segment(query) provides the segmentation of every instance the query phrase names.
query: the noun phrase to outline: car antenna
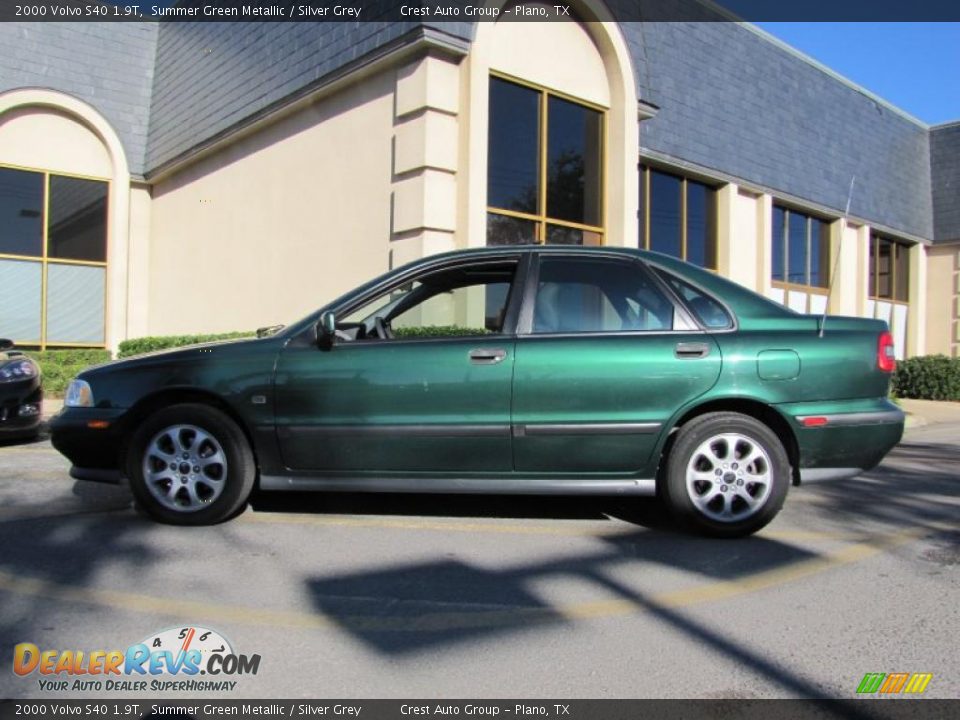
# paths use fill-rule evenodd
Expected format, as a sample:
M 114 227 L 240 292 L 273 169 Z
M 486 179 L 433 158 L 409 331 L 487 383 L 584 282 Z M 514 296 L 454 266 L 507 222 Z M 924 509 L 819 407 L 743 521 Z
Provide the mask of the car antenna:
M 841 249 L 843 230 L 845 230 L 846 222 L 849 216 L 850 208 L 855 181 L 855 175 L 852 175 L 848 191 L 848 195 L 843 218 L 844 225 L 837 243 L 837 253 L 831 273 L 826 303 L 824 311 L 821 320 L 818 334 L 821 339 L 824 335 L 825 325 L 833 289 L 842 254 Z

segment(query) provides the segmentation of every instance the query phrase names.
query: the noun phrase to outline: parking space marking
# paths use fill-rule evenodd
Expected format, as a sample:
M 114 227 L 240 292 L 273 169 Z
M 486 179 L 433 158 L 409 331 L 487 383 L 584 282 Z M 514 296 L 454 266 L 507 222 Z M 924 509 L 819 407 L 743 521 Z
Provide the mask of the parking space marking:
M 395 632 L 444 630 L 515 625 L 519 618 L 524 622 L 554 620 L 559 616 L 569 620 L 594 619 L 627 615 L 642 611 L 644 607 L 630 600 L 587 601 L 568 605 L 531 608 L 523 606 L 476 611 L 457 609 L 400 617 L 366 616 L 329 616 L 305 611 L 233 606 L 218 603 L 159 597 L 123 591 L 75 586 L 37 578 L 22 577 L 0 570 L 0 591 L 73 603 L 84 603 L 113 609 L 178 617 L 199 617 L 205 620 L 278 627 L 328 629 L 335 626 L 368 631 Z M 863 560 L 938 531 L 937 527 L 925 527 L 878 535 L 835 552 L 737 579 L 707 583 L 686 589 L 651 595 L 647 603 L 670 608 L 685 607 L 712 601 L 722 600 L 781 585 L 834 568 Z M 463 608 L 461 603 L 449 603 L 450 608 Z
M 595 529 L 562 525 L 534 525 L 500 522 L 459 521 L 455 519 L 442 520 L 385 518 L 381 517 L 313 516 L 301 514 L 277 514 L 247 513 L 236 519 L 241 522 L 263 524 L 285 524 L 359 528 L 364 529 L 391 529 L 425 531 L 485 533 L 607 538 L 622 535 L 621 529 Z M 837 531 L 765 530 L 758 532 L 757 537 L 780 540 L 814 540 L 859 541 L 867 536 L 864 532 Z

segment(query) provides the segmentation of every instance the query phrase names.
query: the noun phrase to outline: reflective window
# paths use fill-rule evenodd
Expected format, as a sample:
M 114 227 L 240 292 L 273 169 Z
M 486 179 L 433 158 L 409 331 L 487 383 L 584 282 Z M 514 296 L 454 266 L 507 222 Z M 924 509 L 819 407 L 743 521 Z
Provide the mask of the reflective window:
M 105 342 L 105 297 L 108 182 L 42 172 L 0 167 L 0 257 L 0 280 L 3 296 L 0 306 L 0 337 L 9 337 L 21 345 L 46 346 L 102 346 Z
M 488 163 L 488 212 L 487 245 L 527 243 L 602 244 L 603 113 L 599 110 L 557 95 L 547 90 L 523 85 L 493 75 L 489 88 Z
M 909 301 L 909 245 L 873 233 L 870 243 L 869 294 L 871 298 L 891 300 L 904 303 Z
M 0 254 L 38 256 L 43 253 L 43 208 L 44 174 L 7 168 L 0 168 Z
M 540 92 L 491 76 L 490 83 L 488 147 L 488 204 L 492 207 L 533 214 L 537 213 L 539 189 L 539 124 Z
M 101 262 L 106 260 L 107 188 L 106 183 L 91 180 L 54 176 L 50 177 L 50 222 L 48 232 L 48 255 L 52 258 L 58 258 Z
M 560 98 L 549 96 L 547 204 L 546 215 L 551 218 L 566 220 L 598 227 L 601 219 L 600 174 L 601 167 L 602 116 L 599 112 Z
M 716 269 L 717 262 L 716 247 L 716 188 L 682 176 L 653 169 L 643 166 L 641 170 L 640 230 L 642 247 L 667 254 L 710 269 Z
M 674 308 L 669 299 L 661 292 L 647 272 L 636 263 L 612 260 L 569 258 L 542 258 L 534 311 L 533 332 L 538 334 L 643 331 L 669 330 L 673 328 Z
M 536 241 L 537 226 L 535 221 L 521 218 L 493 213 L 487 213 L 487 245 L 506 245 L 531 244 Z
M 774 204 L 771 233 L 771 279 L 776 282 L 818 289 L 827 289 L 829 285 L 830 267 L 829 223 L 813 216 Z

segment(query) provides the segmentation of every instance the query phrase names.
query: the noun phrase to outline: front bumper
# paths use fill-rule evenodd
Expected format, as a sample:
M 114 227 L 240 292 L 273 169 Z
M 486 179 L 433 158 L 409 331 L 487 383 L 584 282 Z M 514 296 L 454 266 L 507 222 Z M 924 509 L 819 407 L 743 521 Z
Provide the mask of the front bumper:
M 43 394 L 39 378 L 31 378 L 23 381 L 9 382 L 0 384 L 0 440 L 33 435 L 38 431 L 42 417 L 42 404 Z
M 77 479 L 116 483 L 121 482 L 123 475 L 123 453 L 126 434 L 123 421 L 126 410 L 89 408 L 65 408 L 50 420 L 51 441 L 54 447 L 69 459 L 73 466 L 70 472 L 71 476 Z

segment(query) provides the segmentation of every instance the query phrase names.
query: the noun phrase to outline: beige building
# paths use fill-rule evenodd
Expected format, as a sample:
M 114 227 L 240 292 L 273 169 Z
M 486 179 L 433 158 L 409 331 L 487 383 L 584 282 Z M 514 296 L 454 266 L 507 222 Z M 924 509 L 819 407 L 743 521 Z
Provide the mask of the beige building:
M 960 137 L 954 125 L 930 128 L 744 23 L 705 23 L 703 28 L 614 22 L 600 3 L 582 2 L 575 22 L 426 24 L 377 39 L 347 37 L 337 55 L 319 39 L 304 59 L 255 69 L 214 61 L 230 41 L 269 45 L 311 32 L 309 28 L 231 24 L 208 31 L 199 23 L 138 29 L 128 39 L 130 58 L 108 104 L 96 86 L 85 89 L 72 68 L 33 78 L 0 67 L 0 331 L 24 346 L 113 348 L 129 337 L 243 330 L 294 320 L 376 274 L 428 254 L 494 243 L 549 242 L 649 247 L 704 265 L 800 312 L 872 316 L 890 323 L 899 356 L 933 353 L 959 354 L 960 216 L 957 197 Z M 738 62 L 751 54 L 776 59 L 810 89 L 806 105 L 761 91 Z M 99 32 L 134 32 L 84 23 L 60 43 L 73 43 L 79 63 L 102 67 Z M 29 54 L 23 35 L 4 27 L 9 45 Z M 833 121 L 809 124 L 809 105 Z M 29 32 L 56 34 L 49 23 Z

